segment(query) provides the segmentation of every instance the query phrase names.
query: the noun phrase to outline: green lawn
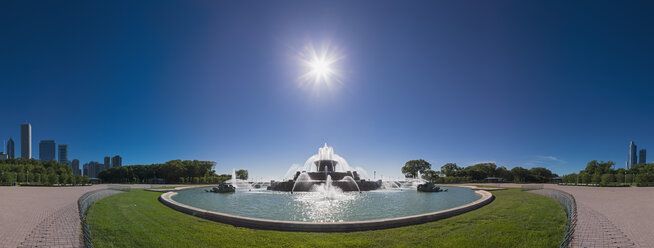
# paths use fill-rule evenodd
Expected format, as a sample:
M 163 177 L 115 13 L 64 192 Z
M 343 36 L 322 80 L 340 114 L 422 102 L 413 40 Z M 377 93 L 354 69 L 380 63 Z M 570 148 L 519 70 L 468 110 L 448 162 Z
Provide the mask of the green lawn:
M 150 188 L 153 189 L 174 189 L 178 187 L 182 187 L 180 186 L 163 186 L 165 187 L 160 187 Z
M 159 193 L 135 189 L 130 192 L 114 195 L 98 201 L 90 208 L 87 219 L 93 236 L 94 247 L 476 247 L 557 247 L 563 236 L 566 222 L 565 212 L 559 204 L 549 198 L 513 189 L 491 192 L 497 197 L 491 204 L 474 211 L 448 219 L 419 225 L 383 230 L 346 233 L 310 233 L 267 231 L 235 227 L 198 218 L 175 211 L 158 202 Z

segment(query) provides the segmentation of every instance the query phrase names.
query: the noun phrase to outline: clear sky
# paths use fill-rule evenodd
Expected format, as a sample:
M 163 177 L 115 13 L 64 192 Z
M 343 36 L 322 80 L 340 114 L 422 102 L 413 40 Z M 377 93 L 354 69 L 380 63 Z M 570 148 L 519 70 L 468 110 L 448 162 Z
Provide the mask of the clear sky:
M 292 164 L 301 164 L 326 142 L 352 165 L 386 176 L 401 176 L 400 167 L 408 160 L 422 158 L 438 167 L 449 161 L 464 166 L 489 160 L 507 168 L 544 166 L 562 175 L 582 169 L 589 160 L 612 160 L 623 168 L 630 140 L 652 152 L 648 161 L 654 160 L 654 69 L 654 2 L 648 1 L 371 1 L 3 1 L 0 11 L 0 138 L 14 137 L 19 155 L 19 125 L 27 121 L 33 125 L 33 156 L 38 158 L 38 141 L 48 139 L 69 145 L 69 158 L 100 161 L 107 155 L 121 155 L 125 164 L 149 164 L 175 159 L 216 160 L 218 173 L 230 173 L 232 168 L 249 169 L 251 177 L 280 178 Z M 330 84 L 306 82 L 298 78 L 308 70 L 300 61 L 307 47 L 326 48 L 343 58 L 332 64 L 338 75 Z

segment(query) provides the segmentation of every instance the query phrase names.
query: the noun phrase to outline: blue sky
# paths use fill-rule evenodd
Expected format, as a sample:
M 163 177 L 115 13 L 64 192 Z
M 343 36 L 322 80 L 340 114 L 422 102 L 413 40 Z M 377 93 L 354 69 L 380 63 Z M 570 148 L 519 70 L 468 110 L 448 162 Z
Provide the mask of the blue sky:
M 101 161 L 104 156 L 120 154 L 126 164 L 147 164 L 176 159 L 216 160 L 218 173 L 229 173 L 233 167 L 249 169 L 251 177 L 280 178 L 292 164 L 301 164 L 326 142 L 351 164 L 385 176 L 401 176 L 400 168 L 407 160 L 423 158 L 438 167 L 449 161 L 465 166 L 490 160 L 502 166 L 546 167 L 561 175 L 582 169 L 589 160 L 611 160 L 624 167 L 629 140 L 654 152 L 652 76 L 654 4 L 644 1 L 374 1 L 43 1 L 37 2 L 7 1 L 0 10 L 0 76 L 1 100 L 0 137 L 19 139 L 19 124 L 28 121 L 33 125 L 33 156 L 38 157 L 38 141 L 49 138 L 69 145 L 70 158 Z M 303 86 L 298 79 L 306 70 L 299 61 L 301 52 L 308 46 L 320 47 L 326 44 L 344 58 L 333 65 L 339 68 L 340 83 Z

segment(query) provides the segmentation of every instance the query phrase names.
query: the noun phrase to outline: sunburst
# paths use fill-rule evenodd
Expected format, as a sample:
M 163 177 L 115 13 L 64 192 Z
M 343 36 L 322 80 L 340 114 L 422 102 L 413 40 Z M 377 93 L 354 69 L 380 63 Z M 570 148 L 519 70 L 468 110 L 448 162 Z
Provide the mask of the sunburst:
M 337 64 L 345 57 L 335 47 L 331 47 L 328 45 L 323 45 L 319 50 L 314 48 L 314 46 L 308 45 L 299 55 L 301 64 L 307 71 L 299 77 L 300 86 L 312 86 L 316 91 L 320 86 L 324 85 L 330 88 L 333 87 L 333 83 L 341 83 L 342 75 Z

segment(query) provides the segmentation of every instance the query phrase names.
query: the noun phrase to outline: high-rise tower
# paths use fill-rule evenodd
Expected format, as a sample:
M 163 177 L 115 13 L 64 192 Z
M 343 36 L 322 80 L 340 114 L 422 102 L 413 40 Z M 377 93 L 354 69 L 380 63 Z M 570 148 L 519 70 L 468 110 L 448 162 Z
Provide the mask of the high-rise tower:
M 39 159 L 43 162 L 54 160 L 55 160 L 55 153 L 56 148 L 55 141 L 53 140 L 41 140 L 39 144 Z
M 642 149 L 639 151 L 638 162 L 640 164 L 646 163 L 646 149 Z
M 24 158 L 30 159 L 32 158 L 32 154 L 31 135 L 32 135 L 31 128 L 31 124 L 27 123 L 25 124 L 21 124 L 21 157 Z
M 104 169 L 108 169 L 112 167 L 111 164 L 111 160 L 110 156 L 105 156 L 104 159 Z
M 637 162 L 637 147 L 633 141 L 632 140 L 629 146 L 629 155 L 627 163 L 627 168 L 625 169 L 629 169 L 634 166 Z
M 12 138 L 11 137 L 7 143 L 7 150 L 8 158 L 12 159 L 15 158 L 15 146 L 14 142 Z
M 115 155 L 117 156 L 112 157 L 111 162 L 112 167 L 118 167 L 122 166 L 122 159 L 119 155 Z
M 61 144 L 59 145 L 58 146 L 58 161 L 61 163 L 65 164 L 69 164 L 68 157 L 68 148 L 67 144 Z

